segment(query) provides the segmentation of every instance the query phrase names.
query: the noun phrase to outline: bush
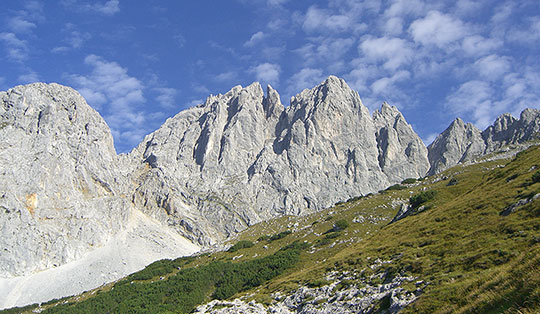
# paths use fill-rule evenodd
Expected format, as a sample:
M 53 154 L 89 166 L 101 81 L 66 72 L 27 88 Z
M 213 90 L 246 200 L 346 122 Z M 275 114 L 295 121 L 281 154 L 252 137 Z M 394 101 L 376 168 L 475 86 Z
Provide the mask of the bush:
M 414 178 L 406 178 L 408 179 L 404 179 L 401 183 L 402 184 L 412 184 L 416 182 L 418 180 Z
M 290 230 L 287 230 L 274 235 L 270 237 L 268 241 L 273 241 L 281 239 L 292 233 Z
M 432 190 L 427 190 L 429 191 L 424 191 L 417 194 L 413 196 L 409 199 L 409 203 L 413 209 L 415 209 L 426 202 L 434 198 L 436 194 L 436 191 Z
M 533 174 L 532 179 L 533 183 L 537 183 L 540 182 L 540 170 L 537 171 Z
M 341 220 L 336 221 L 332 229 L 330 230 L 333 232 L 338 232 L 346 229 L 349 225 L 347 221 L 343 219 L 339 219 Z
M 228 249 L 227 252 L 235 252 L 241 249 L 245 248 L 249 248 L 254 246 L 254 245 L 251 241 L 243 240 L 241 241 L 240 241 L 235 244 Z
M 395 184 L 391 186 L 386 189 L 385 191 L 397 190 L 401 190 L 406 189 L 406 187 L 400 184 Z

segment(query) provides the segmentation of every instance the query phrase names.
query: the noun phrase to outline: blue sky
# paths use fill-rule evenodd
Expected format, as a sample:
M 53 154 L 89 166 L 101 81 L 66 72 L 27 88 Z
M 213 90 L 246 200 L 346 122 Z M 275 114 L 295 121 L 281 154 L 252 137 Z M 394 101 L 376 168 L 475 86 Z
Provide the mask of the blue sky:
M 3 0 L 0 15 L 0 90 L 6 90 L 17 85 L 38 81 L 55 82 L 76 88 L 105 119 L 113 131 L 117 151 L 126 152 L 139 143 L 143 136 L 158 128 L 167 118 L 184 109 L 202 102 L 209 94 L 225 93 L 235 85 L 247 85 L 255 81 L 271 85 L 278 90 L 285 105 L 289 104 L 289 98 L 304 89 L 313 87 L 330 75 L 342 77 L 359 93 L 365 105 L 373 112 L 384 100 L 398 107 L 427 144 L 457 116 L 483 129 L 502 113 L 509 112 L 516 116 L 526 107 L 540 108 L 540 5 L 535 1 L 432 1 L 416 0 L 366 1 L 344 0 L 314 1 L 293 0 L 169 1 L 145 0 L 73 0 L 45 1 Z

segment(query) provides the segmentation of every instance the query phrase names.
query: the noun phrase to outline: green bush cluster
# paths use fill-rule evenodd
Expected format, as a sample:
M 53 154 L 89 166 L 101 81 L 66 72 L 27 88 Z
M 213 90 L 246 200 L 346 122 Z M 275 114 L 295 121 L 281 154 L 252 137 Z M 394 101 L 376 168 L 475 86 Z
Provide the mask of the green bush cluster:
M 281 239 L 292 233 L 290 230 L 288 230 L 272 235 L 273 236 L 264 235 L 258 238 L 258 241 L 266 241 L 270 242 Z
M 408 179 L 404 179 L 401 183 L 402 184 L 411 184 L 416 183 L 417 179 L 415 178 L 406 178 Z
M 407 187 L 400 184 L 395 184 L 385 189 L 385 191 L 400 190 L 406 189 Z
M 429 191 L 424 191 L 410 197 L 409 202 L 409 203 L 413 209 L 415 209 L 426 202 L 434 198 L 436 194 L 436 191 L 432 190 L 427 190 Z
M 537 183 L 540 182 L 540 170 L 537 171 L 533 174 L 532 179 L 533 183 Z
M 70 303 L 58 305 L 47 310 L 43 313 L 149 313 L 173 312 L 188 313 L 193 311 L 196 306 L 210 298 L 226 299 L 239 292 L 254 288 L 279 275 L 298 262 L 301 248 L 305 248 L 305 244 L 294 243 L 271 255 L 261 258 L 239 263 L 216 261 L 203 266 L 186 268 L 165 280 L 157 280 L 153 282 L 136 282 L 124 280 L 116 284 L 109 292 L 98 292 L 96 296 L 78 303 Z M 170 265 L 166 262 L 161 262 L 159 265 Z M 152 267 L 156 269 L 162 268 L 156 265 Z M 149 276 L 138 276 L 143 279 Z
M 235 252 L 241 249 L 246 248 L 250 248 L 254 246 L 253 242 L 246 240 L 242 240 L 236 243 L 227 250 L 227 252 Z
M 333 232 L 337 232 L 347 229 L 349 225 L 347 221 L 343 219 L 340 219 L 334 223 L 333 228 L 330 230 Z

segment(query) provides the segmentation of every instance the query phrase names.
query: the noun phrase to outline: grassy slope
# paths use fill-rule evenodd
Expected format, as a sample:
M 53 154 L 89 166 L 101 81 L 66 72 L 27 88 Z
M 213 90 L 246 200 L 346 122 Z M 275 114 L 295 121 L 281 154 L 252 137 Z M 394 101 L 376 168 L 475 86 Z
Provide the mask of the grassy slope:
M 404 311 L 412 313 L 490 313 L 511 312 L 540 313 L 540 199 L 533 201 L 507 216 L 501 216 L 500 212 L 520 199 L 528 198 L 540 192 L 540 183 L 533 183 L 531 178 L 540 166 L 540 148 L 534 147 L 510 160 L 499 160 L 465 167 L 459 166 L 421 182 L 409 185 L 403 190 L 391 190 L 353 201 L 304 217 L 282 217 L 253 226 L 241 234 L 231 244 L 240 240 L 252 241 L 256 245 L 233 252 L 220 252 L 172 261 L 157 262 L 148 268 L 116 284 L 120 287 L 128 282 L 148 288 L 173 284 L 181 269 L 200 268 L 213 262 L 230 262 L 241 265 L 275 253 L 282 247 L 295 241 L 308 243 L 295 262 L 271 279 L 245 291 L 238 292 L 234 297 L 243 296 L 268 304 L 274 301 L 268 296 L 275 291 L 290 291 L 301 285 L 322 285 L 324 276 L 330 271 L 355 272 L 366 278 L 372 273 L 381 272 L 414 276 L 428 283 L 419 299 Z M 400 206 L 396 200 L 406 201 L 423 190 L 437 191 L 435 198 L 427 202 L 425 211 L 388 225 Z M 257 240 L 263 235 L 273 235 L 288 230 L 293 232 L 275 241 Z M 339 219 L 348 221 L 349 227 L 340 232 L 328 232 Z M 94 291 L 65 301 L 77 303 L 94 297 L 98 292 Z M 205 290 L 203 300 L 210 300 L 218 288 L 212 286 Z M 390 262 L 374 270 L 369 267 L 376 258 Z M 405 284 L 404 288 L 412 291 L 416 290 L 415 284 Z M 109 285 L 99 294 L 107 294 L 114 285 Z M 458 184 L 447 185 L 453 177 Z M 360 283 L 354 279 L 346 284 Z

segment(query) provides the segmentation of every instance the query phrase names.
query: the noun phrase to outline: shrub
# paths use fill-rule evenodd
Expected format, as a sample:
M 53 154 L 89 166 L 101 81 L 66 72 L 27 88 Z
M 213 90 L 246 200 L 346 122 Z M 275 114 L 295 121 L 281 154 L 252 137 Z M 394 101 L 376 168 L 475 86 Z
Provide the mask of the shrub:
M 533 174 L 532 179 L 533 183 L 537 183 L 540 182 L 540 170 L 537 171 Z
M 332 229 L 330 230 L 333 232 L 338 232 L 346 229 L 349 225 L 347 221 L 343 219 L 339 219 L 341 220 L 336 221 Z
M 249 248 L 254 246 L 254 245 L 251 241 L 243 240 L 236 243 L 232 246 L 229 248 L 227 252 L 235 252 L 241 249 L 245 248 Z
M 268 241 L 273 241 L 281 239 L 292 233 L 290 230 L 287 230 L 274 235 L 270 237 Z
M 436 191 L 432 190 L 427 190 L 429 191 L 424 191 L 417 194 L 413 196 L 409 199 L 409 203 L 413 209 L 417 208 L 421 205 L 430 200 L 434 198 L 436 194 Z
M 404 179 L 401 183 L 402 184 L 412 184 L 416 182 L 418 180 L 414 178 L 406 178 L 408 179 Z
M 391 186 L 386 189 L 385 191 L 397 190 L 401 190 L 406 189 L 406 187 L 400 184 L 395 184 Z

